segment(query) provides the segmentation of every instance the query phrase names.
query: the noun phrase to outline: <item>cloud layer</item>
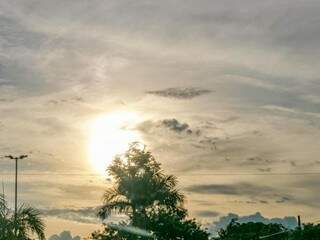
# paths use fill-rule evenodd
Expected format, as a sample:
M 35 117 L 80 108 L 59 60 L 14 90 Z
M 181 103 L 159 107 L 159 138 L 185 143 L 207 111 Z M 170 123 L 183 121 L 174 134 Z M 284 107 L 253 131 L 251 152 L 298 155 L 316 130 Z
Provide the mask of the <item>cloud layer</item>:
M 254 0 L 232 1 L 205 0 L 147 1 L 112 0 L 108 1 L 89 0 L 69 1 L 62 0 L 44 1 L 36 0 L 24 1 L 0 1 L 0 155 L 29 153 L 30 158 L 19 165 L 21 176 L 21 194 L 23 200 L 47 210 L 47 214 L 70 219 L 82 219 L 87 206 L 99 206 L 106 183 L 93 171 L 87 151 L 90 123 L 96 118 L 112 112 L 124 111 L 137 113 L 139 124 L 133 128 L 159 160 L 166 171 L 178 175 L 182 189 L 188 194 L 188 208 L 201 218 L 234 212 L 244 216 L 249 211 L 260 211 L 264 214 L 281 216 L 302 214 L 310 219 L 315 219 L 320 200 L 318 195 L 319 149 L 320 125 L 319 42 L 320 36 L 319 1 L 282 0 L 258 1 Z M 0 167 L 6 188 L 11 190 L 13 163 L 0 160 Z M 12 193 L 8 191 L 8 198 L 12 200 Z M 214 205 L 215 211 L 208 211 Z
M 44 216 L 49 217 L 55 217 L 63 219 L 77 222 L 82 223 L 97 224 L 101 223 L 100 222 L 97 216 L 98 208 L 97 206 L 96 208 L 90 207 L 86 207 L 88 208 L 73 209 L 69 208 L 55 209 L 42 209 L 41 211 Z
M 73 238 L 70 232 L 71 231 L 64 231 L 62 232 L 58 235 L 51 235 L 53 236 L 49 237 L 49 240 L 80 240 L 80 237 L 78 236 L 74 236 Z

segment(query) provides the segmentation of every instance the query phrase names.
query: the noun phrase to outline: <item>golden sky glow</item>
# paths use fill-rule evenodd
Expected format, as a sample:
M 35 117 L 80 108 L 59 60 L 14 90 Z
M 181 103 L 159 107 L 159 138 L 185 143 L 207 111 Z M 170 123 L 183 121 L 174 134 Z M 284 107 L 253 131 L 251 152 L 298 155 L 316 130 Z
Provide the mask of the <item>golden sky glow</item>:
M 127 149 L 129 144 L 136 141 L 141 141 L 141 138 L 137 132 L 133 128 L 136 123 L 139 122 L 139 118 L 137 114 L 133 112 L 113 112 L 100 116 L 93 120 L 90 124 L 90 134 L 88 146 L 89 159 L 90 159 L 93 169 L 98 173 L 104 175 L 107 167 L 115 156 L 122 153 Z
M 230 1 L 207 0 L 201 1 L 171 0 L 153 1 L 94 0 L 10 1 L 0 0 L 0 181 L 3 181 L 9 205 L 14 206 L 14 162 L 1 158 L 5 155 L 29 154 L 29 158 L 19 163 L 19 203 L 23 202 L 50 213 L 46 228 L 48 236 L 66 229 L 85 237 L 101 225 L 94 211 L 101 203 L 101 197 L 111 182 L 106 182 L 106 169 L 116 154 L 122 153 L 132 141 L 142 142 L 161 164 L 165 172 L 178 176 L 180 189 L 185 191 L 190 216 L 211 224 L 219 218 L 235 212 L 241 216 L 258 212 L 269 218 L 302 215 L 304 222 L 319 219 L 320 199 L 319 188 L 320 174 L 320 79 L 319 42 L 320 38 L 319 1 L 283 0 L 260 1 L 256 0 Z

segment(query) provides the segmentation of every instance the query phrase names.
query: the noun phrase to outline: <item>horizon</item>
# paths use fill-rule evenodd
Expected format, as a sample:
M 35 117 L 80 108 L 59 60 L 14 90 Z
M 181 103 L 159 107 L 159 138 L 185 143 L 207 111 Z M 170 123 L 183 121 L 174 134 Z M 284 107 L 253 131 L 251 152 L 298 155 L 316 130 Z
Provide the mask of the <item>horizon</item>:
M 320 37 L 319 16 L 320 2 L 295 0 L 269 1 L 244 0 L 240 2 L 209 0 L 194 1 L 178 0 L 148 1 L 112 0 L 103 2 L 94 0 L 66 1 L 62 0 L 44 1 L 10 1 L 0 0 L 0 175 L 10 207 L 14 208 L 14 161 L 2 157 L 10 155 L 28 154 L 29 158 L 19 161 L 18 203 L 25 203 L 42 210 L 47 224 L 46 233 L 48 237 L 66 230 L 75 235 L 85 236 L 102 226 L 94 212 L 102 203 L 103 191 L 113 183 L 106 171 L 115 156 L 124 153 L 131 142 L 139 142 L 145 145 L 160 163 L 165 173 L 177 176 L 179 188 L 186 197 L 186 207 L 191 217 L 212 228 L 224 217 L 235 214 L 241 217 L 259 214 L 268 219 L 301 216 L 304 222 L 319 221 L 320 198 L 318 192 L 320 169 L 319 149 L 320 127 L 320 91 L 318 41 Z M 123 216 L 112 216 L 110 221 L 118 221 Z

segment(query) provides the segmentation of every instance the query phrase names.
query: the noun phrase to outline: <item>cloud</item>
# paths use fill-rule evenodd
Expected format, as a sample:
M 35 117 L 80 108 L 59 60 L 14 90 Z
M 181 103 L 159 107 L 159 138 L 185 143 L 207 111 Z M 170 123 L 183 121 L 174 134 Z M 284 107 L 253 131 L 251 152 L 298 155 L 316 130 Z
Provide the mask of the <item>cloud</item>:
M 297 227 L 297 220 L 296 218 L 292 216 L 288 216 L 281 218 L 269 218 L 271 219 L 262 216 L 261 213 L 257 212 L 257 213 L 251 215 L 245 216 L 240 216 L 236 214 L 232 213 L 229 213 L 229 214 L 225 216 L 221 216 L 218 221 L 216 221 L 211 224 L 207 226 L 210 232 L 215 235 L 219 229 L 224 228 L 230 223 L 232 219 L 237 219 L 238 223 L 257 222 L 262 222 L 266 224 L 273 223 L 282 224 L 284 227 L 291 228 L 291 229 Z
M 291 200 L 291 198 L 286 196 L 281 197 L 278 201 L 277 199 L 276 203 L 283 203 L 287 202 Z
M 312 103 L 320 104 L 320 96 L 314 95 L 304 95 L 302 96 L 301 97 L 301 98 Z
M 253 157 L 251 157 L 247 158 L 245 162 L 247 166 L 248 165 L 266 165 L 272 163 L 272 160 L 267 159 L 257 156 Z M 261 169 L 263 169 L 262 167 Z
M 45 209 L 41 210 L 41 211 L 44 216 L 51 217 L 55 217 L 67 220 L 69 220 L 81 223 L 97 224 L 100 223 L 100 222 L 97 216 L 98 208 L 96 207 L 89 207 L 85 208 L 81 208 L 75 209 L 70 208 L 52 209 Z
M 314 113 L 319 112 L 319 43 L 318 1 L 282 0 L 258 1 L 254 0 L 232 1 L 205 0 L 197 2 L 189 0 L 138 1 L 133 4 L 126 0 L 111 0 L 47 1 L 32 0 L 28 1 L 0 1 L 0 114 L 2 124 L 0 138 L 1 152 L 12 152 L 37 148 L 43 152 L 53 153 L 55 157 L 44 155 L 36 156 L 21 165 L 21 169 L 40 173 L 72 169 L 78 171 L 88 171 L 88 161 L 86 152 L 87 136 L 85 123 L 97 115 L 113 111 L 119 106 L 114 104 L 118 98 L 126 102 L 126 110 L 141 112 L 141 116 L 156 116 L 159 121 L 150 122 L 150 131 L 145 132 L 144 139 L 167 169 L 174 171 L 191 171 L 196 175 L 201 171 L 251 171 L 268 174 L 269 170 L 282 172 L 314 170 L 319 151 L 315 143 L 319 138 L 319 118 Z M 240 181 L 232 174 L 217 183 L 222 185 L 214 190 L 207 186 L 202 192 L 222 193 L 221 208 L 233 211 L 246 205 L 246 199 L 239 199 L 240 194 L 244 195 L 258 207 L 267 208 L 257 196 L 267 196 L 279 202 L 277 209 L 268 210 L 268 214 L 283 210 L 285 191 L 294 194 L 294 199 L 287 202 L 289 209 L 303 208 L 312 217 L 320 203 L 315 184 L 303 181 L 297 190 L 296 184 L 288 189 L 293 176 L 271 177 L 264 181 L 267 176 L 241 176 L 241 180 L 250 183 L 232 187 L 229 181 Z M 92 206 L 104 190 L 84 183 L 81 177 L 62 179 L 54 176 L 49 183 L 20 189 L 25 198 L 35 205 L 41 200 L 42 206 L 63 207 L 66 202 L 76 202 L 81 206 Z M 199 178 L 192 184 L 216 183 L 218 175 L 208 179 Z M 242 201 L 240 206 L 224 200 L 229 197 Z M 257 190 L 257 183 L 268 184 L 272 187 L 262 187 L 263 193 Z M 11 170 L 11 164 L 2 162 L 0 169 Z M 185 134 L 191 129 L 195 134 L 197 129 L 201 129 L 201 136 Z M 161 120 L 173 118 L 178 122 L 169 121 L 166 127 Z M 201 124 L 209 121 L 215 124 L 206 128 Z M 63 186 L 57 186 L 56 180 L 64 181 Z M 296 166 L 290 166 L 290 160 L 296 162 Z M 185 176 L 181 188 L 189 179 Z M 35 183 L 44 182 L 38 179 L 32 179 Z M 70 211 L 70 215 L 81 214 Z M 207 89 L 214 89 L 214 95 Z
M 188 123 L 179 121 L 175 118 L 167 118 L 169 119 L 157 120 L 148 120 L 141 123 L 137 126 L 137 129 L 145 133 L 149 133 L 149 134 L 154 131 L 157 130 L 167 129 L 175 133 L 181 133 L 194 134 L 198 136 L 201 134 L 201 130 L 199 128 L 195 129 L 192 129 Z
M 241 183 L 227 184 L 198 184 L 187 187 L 183 190 L 193 193 L 211 195 L 211 194 L 216 195 L 227 195 L 239 197 L 245 197 L 250 200 L 245 202 L 249 204 L 256 203 L 265 204 L 269 204 L 272 199 L 274 203 L 281 203 L 290 201 L 290 202 L 294 201 L 293 197 L 287 194 L 282 192 L 283 191 L 269 186 L 258 185 L 251 183 L 239 182 Z
M 79 223 L 92 224 L 101 224 L 101 222 L 97 215 L 97 211 L 98 212 L 100 207 L 85 207 L 83 208 L 60 208 L 44 209 L 40 209 L 41 213 L 46 217 L 53 217 L 57 218 L 71 221 Z M 112 215 L 106 220 L 109 222 L 118 222 L 123 220 L 127 218 L 126 217 L 122 215 L 114 214 L 116 215 Z
M 272 169 L 270 168 L 258 168 L 258 171 L 263 172 L 271 172 Z
M 197 215 L 201 217 L 209 218 L 210 217 L 216 217 L 220 215 L 220 213 L 215 211 L 205 210 L 201 211 L 197 211 L 196 214 Z
M 80 237 L 78 236 L 74 236 L 73 238 L 70 231 L 64 231 L 62 232 L 58 235 L 56 234 L 51 236 L 51 238 L 50 236 L 48 240 L 80 240 Z
M 174 119 L 168 119 L 162 120 L 162 125 L 170 129 L 171 130 L 179 133 L 184 132 L 192 133 L 192 131 L 187 123 L 181 123 L 176 119 L 172 118 Z
M 319 177 L 316 175 L 312 175 L 307 177 L 295 179 L 295 181 L 291 183 L 291 187 L 294 189 L 302 189 L 300 188 L 307 189 L 303 194 L 296 195 L 294 199 L 279 199 L 280 202 L 286 202 L 290 201 L 299 204 L 307 205 L 311 207 L 319 208 L 320 206 L 320 198 L 319 194 L 314 194 L 315 191 L 316 193 L 319 187 Z
M 215 194 L 234 195 L 248 195 L 252 196 L 261 192 L 269 192 L 273 189 L 272 188 L 265 186 L 259 186 L 249 183 L 237 183 L 233 184 L 213 184 L 193 185 L 186 188 L 184 189 L 187 191 L 195 193 L 204 194 Z
M 52 99 L 48 101 L 48 104 L 51 105 L 56 105 L 69 103 L 70 104 L 80 103 L 84 102 L 84 99 L 82 97 L 78 96 L 73 96 L 73 97 L 57 99 Z
M 146 93 L 164 97 L 179 99 L 192 99 L 199 96 L 210 93 L 211 91 L 209 90 L 197 88 L 169 88 L 165 89 L 157 91 L 149 91 Z

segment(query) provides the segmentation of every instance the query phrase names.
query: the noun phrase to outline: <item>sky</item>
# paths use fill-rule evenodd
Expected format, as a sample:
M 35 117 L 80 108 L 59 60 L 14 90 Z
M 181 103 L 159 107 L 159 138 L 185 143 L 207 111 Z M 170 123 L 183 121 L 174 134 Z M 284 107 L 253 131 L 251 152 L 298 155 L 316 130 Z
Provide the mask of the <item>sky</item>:
M 320 130 L 320 82 L 319 78 L 320 2 L 315 0 L 271 0 L 267 1 L 249 0 L 235 1 L 201 0 L 197 1 L 183 0 L 141 1 L 125 0 L 94 0 L 10 1 L 0 0 L 0 156 L 8 154 L 28 154 L 29 158 L 19 162 L 19 200 L 41 209 L 45 214 L 48 235 L 68 230 L 83 237 L 100 226 L 93 212 L 101 205 L 103 192 L 112 183 L 104 171 L 113 154 L 123 150 L 131 140 L 143 142 L 162 165 L 165 171 L 178 177 L 179 187 L 187 197 L 186 205 L 191 216 L 210 226 L 230 214 L 245 216 L 258 212 L 269 218 L 301 215 L 304 221 L 318 220 L 320 203 L 318 189 L 320 174 L 319 144 Z M 13 162 L 0 157 L 0 174 L 11 206 L 14 190 Z M 115 221 L 122 216 L 114 216 Z

